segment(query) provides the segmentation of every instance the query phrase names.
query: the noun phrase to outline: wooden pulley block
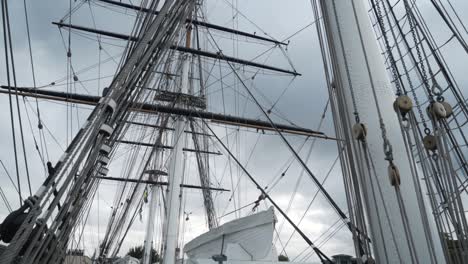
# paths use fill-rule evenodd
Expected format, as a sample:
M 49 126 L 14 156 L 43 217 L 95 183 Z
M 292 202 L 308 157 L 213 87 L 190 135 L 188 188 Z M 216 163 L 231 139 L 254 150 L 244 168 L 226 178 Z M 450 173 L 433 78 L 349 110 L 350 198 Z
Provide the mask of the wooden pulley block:
M 377 262 L 371 257 L 369 257 L 365 262 L 365 264 L 374 264 Z
M 426 135 L 423 139 L 423 144 L 426 149 L 431 151 L 435 151 L 437 148 L 437 144 L 436 137 L 432 135 Z
M 444 106 L 446 113 L 446 118 L 450 117 L 453 113 L 453 109 L 451 105 L 445 101 L 444 101 L 440 103 Z
M 397 97 L 394 103 L 394 108 L 395 110 L 399 110 L 402 114 L 406 114 L 407 113 L 412 109 L 413 105 L 413 103 L 410 97 L 406 95 L 402 95 Z
M 363 140 L 366 138 L 367 134 L 367 126 L 362 123 L 357 123 L 353 126 L 352 130 L 353 136 L 356 140 Z
M 444 118 L 448 115 L 447 114 L 446 110 L 443 104 L 439 102 L 434 102 L 428 106 L 428 112 L 431 118 L 442 119 L 440 118 Z
M 400 175 L 398 168 L 392 163 L 388 166 L 388 173 L 391 185 L 394 186 L 399 186 L 401 182 Z

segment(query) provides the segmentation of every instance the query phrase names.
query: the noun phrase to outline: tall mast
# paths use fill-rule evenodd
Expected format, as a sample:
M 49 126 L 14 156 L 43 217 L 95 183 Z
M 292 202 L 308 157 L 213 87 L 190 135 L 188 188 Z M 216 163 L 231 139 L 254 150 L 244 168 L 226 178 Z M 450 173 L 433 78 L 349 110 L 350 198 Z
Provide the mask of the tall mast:
M 177 116 L 174 125 L 174 130 L 172 138 L 172 142 L 173 148 L 170 160 L 168 178 L 169 185 L 167 189 L 167 209 L 163 239 L 164 243 L 163 254 L 163 264 L 174 264 L 178 255 L 178 241 L 182 195 L 182 189 L 180 186 L 183 182 L 184 171 L 185 167 L 185 158 L 183 153 L 183 149 L 186 144 L 187 137 L 184 132 L 187 127 L 187 120 L 182 116 Z M 182 68 L 180 83 L 180 93 L 185 95 L 189 94 L 189 73 L 191 58 L 191 54 L 185 53 L 180 55 Z M 186 40 L 186 46 L 188 49 L 191 45 L 191 24 L 187 23 Z M 188 107 L 185 102 L 177 101 L 176 106 L 184 108 Z
M 408 156 L 397 116 L 393 108 L 395 97 L 367 12 L 364 0 L 351 1 L 329 0 L 319 0 L 324 23 L 334 81 L 330 94 L 336 102 L 343 134 L 347 142 L 347 153 L 354 158 L 349 162 L 357 169 L 350 183 L 361 191 L 353 196 L 362 198 L 366 216 L 357 221 L 366 221 L 376 263 L 445 263 L 440 244 L 430 222 L 431 216 L 427 215 L 418 179 L 414 177 L 414 168 L 411 163 L 411 157 Z M 388 176 L 389 160 L 383 149 L 385 136 L 393 148 L 393 163 L 398 167 L 401 177 L 401 185 L 392 186 Z M 352 127 L 358 122 L 367 125 L 366 146 L 351 136 Z M 381 123 L 385 124 L 386 136 L 383 132 Z M 376 173 L 371 173 L 373 166 Z M 350 201 L 352 205 L 356 201 Z
M 152 255 L 151 253 L 153 246 L 153 240 L 155 216 L 157 201 L 158 193 L 157 195 L 158 185 L 151 185 L 149 193 L 150 202 L 149 205 L 149 211 L 147 220 L 144 247 L 144 252 L 142 264 L 149 264 L 155 261 L 151 259 Z M 150 180 L 154 180 L 153 175 L 150 175 Z

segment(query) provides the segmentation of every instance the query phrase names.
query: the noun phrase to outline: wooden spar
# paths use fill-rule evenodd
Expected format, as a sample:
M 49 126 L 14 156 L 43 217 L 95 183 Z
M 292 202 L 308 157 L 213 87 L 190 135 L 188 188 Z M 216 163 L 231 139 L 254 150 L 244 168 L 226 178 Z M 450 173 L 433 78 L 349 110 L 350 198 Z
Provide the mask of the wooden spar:
M 140 126 L 149 127 L 157 129 L 162 129 L 170 131 L 173 131 L 174 129 L 175 128 L 168 127 L 164 127 L 157 125 L 150 124 L 139 122 L 130 121 L 126 121 L 124 122 L 133 125 Z M 189 130 L 185 130 L 184 132 L 189 134 L 193 134 L 205 136 L 211 137 L 212 135 L 204 133 L 191 131 Z
M 163 182 L 147 180 L 129 179 L 113 177 L 111 177 L 95 176 L 92 178 L 96 178 L 98 179 L 115 181 L 128 182 L 149 184 L 156 185 L 167 186 L 168 184 L 167 182 Z M 226 192 L 231 191 L 223 188 L 207 187 L 185 184 L 181 184 L 180 186 L 184 188 L 199 189 L 207 189 L 215 191 L 220 191 Z
M 275 130 L 270 123 L 264 121 L 245 118 L 204 111 L 200 111 L 196 110 L 179 108 L 156 104 L 136 103 L 130 110 L 149 114 L 164 113 L 188 116 L 196 118 L 207 119 L 213 122 L 236 126 L 244 127 L 267 131 L 275 131 Z M 38 89 L 19 87 L 11 87 L 11 92 L 18 93 L 19 96 L 25 96 L 51 100 L 57 101 L 70 102 L 79 104 L 96 105 L 101 97 L 71 93 L 60 92 L 42 89 Z M 281 124 L 275 124 L 277 129 L 284 133 L 314 137 L 330 140 L 338 140 L 338 139 L 326 136 L 324 133 L 305 128 Z M 0 93 L 6 94 L 10 93 L 7 86 L 0 86 Z
M 188 53 L 204 57 L 221 60 L 244 65 L 282 73 L 289 74 L 296 76 L 301 76 L 301 74 L 294 71 L 279 68 L 271 66 L 237 58 L 206 51 L 180 46 L 174 46 L 169 47 L 170 49 Z M 69 28 L 98 34 L 124 40 L 131 41 L 136 41 L 139 39 L 133 36 L 112 32 L 103 30 L 95 29 L 87 27 L 57 22 L 53 22 L 51 23 L 60 27 L 65 27 Z
M 273 43 L 277 45 L 281 45 L 285 46 L 288 45 L 287 43 L 275 40 L 275 39 L 263 37 L 258 35 L 245 32 L 225 27 L 197 20 L 192 20 L 188 19 L 186 20 L 194 25 L 225 32 L 250 38 L 264 41 Z M 138 11 L 147 12 L 151 12 L 158 15 L 159 12 L 138 6 L 120 2 L 109 0 L 98 0 L 98 1 L 117 6 Z
M 147 147 L 155 147 L 155 145 L 151 143 L 140 142 L 124 140 L 118 140 L 115 142 L 119 143 L 133 145 L 137 145 Z M 199 150 L 187 148 L 183 148 L 183 151 L 190 152 L 198 152 L 206 154 L 221 155 L 222 155 L 220 152 L 216 152 Z M 161 145 L 156 146 L 156 147 L 164 149 L 173 149 L 173 146 Z

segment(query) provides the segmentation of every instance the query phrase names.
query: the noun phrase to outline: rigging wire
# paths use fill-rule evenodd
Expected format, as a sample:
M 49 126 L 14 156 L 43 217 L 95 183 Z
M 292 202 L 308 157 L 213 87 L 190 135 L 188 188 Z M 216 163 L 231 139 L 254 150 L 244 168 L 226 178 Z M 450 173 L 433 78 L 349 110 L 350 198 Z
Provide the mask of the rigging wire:
M 313 181 L 319 188 L 322 193 L 326 198 L 327 201 L 332 207 L 336 212 L 336 213 L 342 217 L 343 221 L 347 222 L 347 217 L 328 193 L 320 184 L 315 175 L 310 170 L 294 149 L 289 142 L 284 136 L 282 132 L 278 130 L 272 120 L 256 98 L 252 92 L 242 80 L 231 62 L 227 62 L 238 79 L 247 92 L 254 101 L 260 110 L 267 119 L 270 124 L 276 131 L 279 136 L 291 152 L 296 158 L 296 159 L 307 172 Z M 220 56 L 224 56 L 219 46 L 212 37 L 213 40 L 219 52 Z M 350 222 L 347 223 L 351 226 Z
M 16 78 L 13 59 L 12 54 L 13 56 L 11 37 L 7 0 L 2 0 L 1 7 L 2 5 L 2 16 L 3 34 L 4 44 L 5 60 L 7 79 L 7 83 L 9 87 L 9 97 L 10 119 L 13 141 L 14 155 L 16 172 L 19 196 L 20 200 L 19 204 L 22 205 L 21 192 L 21 185 L 19 167 L 17 148 L 16 137 L 16 133 L 14 117 L 13 102 L 11 90 L 11 76 L 12 74 L 13 79 L 13 83 L 16 88 Z M 17 105 L 18 117 L 20 117 L 20 113 L 18 101 L 18 94 L 16 90 L 16 99 Z M 10 65 L 11 67 L 11 73 L 10 72 Z M 20 127 L 21 125 L 21 119 L 20 121 Z M 26 155 L 25 160 L 26 162 Z M 27 169 L 27 162 L 26 167 Z M 28 181 L 29 183 L 29 176 Z M 21 133 L 22 136 L 22 130 Z
M 237 186 L 239 186 L 240 178 L 239 176 L 238 184 L 237 184 L 235 189 L 237 189 Z M 222 74 L 220 71 L 221 77 L 220 81 L 221 80 L 222 83 L 222 78 L 223 78 Z M 231 72 L 225 75 L 226 76 L 230 75 L 233 73 Z M 210 42 L 212 46 L 216 45 L 217 44 L 213 44 L 212 42 Z M 277 103 L 280 98 L 278 98 L 276 102 Z M 204 17 L 202 14 L 201 17 Z M 268 52 L 268 50 L 265 52 L 264 53 Z M 288 88 L 287 86 L 286 90 Z M 262 95 L 264 96 L 263 93 Z M 249 99 L 251 98 L 246 98 Z M 270 48 L 269 50 L 271 50 Z M 258 55 L 257 57 L 259 57 Z M 255 74 L 254 75 L 255 77 Z M 283 93 L 284 95 L 284 92 Z M 266 97 L 265 98 L 266 100 Z M 244 108 L 245 110 L 245 107 Z
M 426 104 L 428 102 L 419 103 L 418 98 L 415 92 L 419 87 L 423 86 L 423 85 L 427 87 L 427 81 L 422 77 L 424 72 L 417 67 L 418 63 L 411 52 L 411 48 L 405 38 L 402 38 L 402 40 L 408 49 L 408 53 L 413 61 L 415 65 L 412 69 L 417 69 L 419 74 L 418 78 L 423 79 L 422 84 L 413 89 L 411 81 L 408 74 L 404 74 L 409 78 L 408 82 L 410 86 L 416 104 L 415 104 L 419 112 L 420 118 L 424 127 L 424 131 L 426 134 L 430 133 L 421 110 L 422 105 Z M 415 24 L 410 26 L 410 32 L 412 32 L 413 38 L 414 43 L 416 48 L 419 48 L 419 44 L 424 49 L 420 38 L 414 36 L 414 29 L 421 29 L 417 21 L 413 22 L 414 18 L 414 15 L 407 14 L 406 17 L 410 17 L 412 19 L 408 19 L 409 23 Z M 424 57 L 421 61 L 421 57 L 419 63 L 422 67 L 424 62 L 429 63 L 428 58 L 433 56 L 437 61 L 437 55 L 434 53 L 439 50 L 445 43 L 438 46 L 438 48 L 433 50 L 431 54 L 427 55 L 423 49 Z M 456 152 L 457 156 L 461 162 L 461 164 L 465 164 L 463 156 L 457 146 L 456 140 L 452 139 L 452 130 L 447 130 L 447 131 L 451 137 L 452 143 Z M 431 77 L 426 79 L 430 80 L 434 80 L 436 78 L 436 74 L 442 72 L 445 78 L 449 76 L 445 74 L 442 67 L 440 70 L 435 74 L 431 73 Z M 399 50 L 399 46 L 397 44 L 396 46 L 401 58 L 401 62 L 406 73 L 410 71 L 406 69 L 405 62 Z M 452 87 L 451 83 L 455 84 L 455 82 L 451 82 L 448 78 L 447 81 L 449 85 L 443 92 L 449 89 L 455 89 L 456 86 Z M 398 29 L 400 34 L 404 34 L 401 28 L 396 22 L 395 25 Z M 461 127 L 459 127 L 461 134 L 462 139 L 464 139 L 466 144 L 466 139 L 464 136 L 463 131 L 461 131 Z M 396 21 L 395 15 L 392 9 L 390 9 L 390 13 L 393 17 Z M 413 9 L 417 11 L 417 6 L 413 4 Z M 455 122 L 458 123 L 457 117 L 455 115 L 454 118 Z M 456 92 L 457 91 L 453 91 L 455 97 L 457 97 Z M 426 37 L 422 37 L 427 41 L 428 39 Z M 462 169 L 463 167 L 466 171 L 466 167 L 462 165 Z M 392 31 L 394 27 L 390 27 L 391 31 Z M 389 1 L 387 0 L 387 4 L 390 5 Z M 429 90 L 429 94 L 433 91 Z M 439 66 L 443 67 L 440 63 Z M 386 8 L 384 4 L 384 10 Z M 386 20 L 389 20 L 388 16 Z M 420 52 L 417 50 L 418 54 Z
M 5 205 L 7 209 L 11 214 L 12 210 L 12 209 L 10 204 L 2 188 L 1 187 L 0 185 L 0 195 L 5 204 Z
M 259 54 L 248 61 L 254 61 L 264 55 L 270 53 L 265 60 L 266 61 L 271 54 L 276 45 L 274 45 Z M 206 28 L 206 32 L 212 37 L 208 41 L 212 47 L 218 50 L 217 44 L 214 38 L 214 34 L 207 29 Z M 279 114 L 272 113 L 293 125 L 296 125 L 289 120 L 278 110 L 275 111 Z M 266 95 L 252 85 L 255 90 L 271 105 L 273 104 Z M 227 67 L 232 70 L 222 76 L 223 78 L 233 75 L 234 73 L 231 68 L 232 64 Z M 290 59 L 285 51 L 281 49 L 282 53 L 287 59 L 293 69 L 294 69 Z M 255 77 L 261 70 L 256 70 L 253 74 L 253 76 L 245 79 L 244 81 Z M 211 83 L 206 85 L 206 89 L 212 85 L 217 83 L 220 79 L 216 79 L 215 81 Z M 200 16 L 204 22 L 208 22 L 203 12 Z M 236 70 L 240 70 L 242 66 L 238 66 L 240 67 L 236 67 Z M 251 97 L 247 97 L 248 100 L 252 101 Z M 296 35 L 294 35 L 287 38 L 290 39 Z M 316 21 L 312 22 L 313 25 Z M 235 89 L 236 93 L 239 92 Z M 278 76 L 277 74 L 274 76 Z M 208 77 L 207 80 L 208 82 Z
M 435 50 L 436 42 L 425 21 L 422 15 L 414 1 L 413 0 L 414 8 L 414 12 L 410 12 L 413 10 L 409 10 L 409 14 L 415 22 L 422 34 L 424 34 L 424 38 L 426 41 L 426 43 L 429 48 L 434 56 L 436 62 L 444 76 L 451 89 L 454 96 L 459 103 L 459 107 L 463 112 L 466 118 L 468 115 L 468 108 L 465 102 L 465 100 L 457 82 L 454 78 L 453 74 L 447 64 L 441 53 Z
M 458 41 L 467 54 L 468 54 L 468 45 L 463 37 L 457 27 L 454 23 L 452 19 L 448 16 L 444 7 L 441 8 L 435 0 L 431 0 L 431 2 L 433 6 L 439 14 L 446 24 L 448 28 L 449 28 L 453 35 Z M 455 13 L 457 17 L 458 17 L 458 13 Z
M 72 8 L 72 1 L 69 1 L 69 12 L 65 13 L 65 15 L 59 20 L 64 21 L 70 18 L 72 14 L 73 14 L 79 10 L 88 0 L 81 0 L 81 2 L 80 2 Z M 76 0 L 74 1 L 76 4 Z
M 25 20 L 26 28 L 28 43 L 29 56 L 33 83 L 33 88 L 37 90 L 36 78 L 33 55 L 30 30 L 28 10 L 26 0 L 23 1 Z M 44 147 L 47 152 L 47 142 L 43 141 L 43 135 L 44 133 L 42 129 L 43 128 L 41 116 L 39 106 L 38 98 L 36 97 L 35 104 L 36 102 L 37 123 L 38 121 L 37 127 L 39 131 L 40 151 L 37 147 L 37 141 L 35 137 L 34 139 L 35 143 L 37 151 L 38 151 L 40 156 L 42 161 L 43 159 L 40 153 L 44 153 Z M 30 121 L 26 106 L 25 107 L 27 116 L 29 123 Z M 45 162 L 43 160 L 43 165 L 45 166 Z M 31 129 L 32 131 L 32 127 L 30 123 Z
M 241 174 L 238 178 L 236 184 L 232 189 L 232 193 L 228 200 L 228 202 L 224 210 L 223 211 L 223 216 L 228 215 L 224 212 L 228 209 L 229 204 L 233 198 L 235 201 L 235 194 L 238 189 L 241 182 L 240 180 Z M 260 134 L 259 134 L 251 150 L 250 149 L 250 154 L 244 166 L 245 167 L 247 167 L 254 153 L 260 138 Z M 234 210 L 230 212 L 236 214 L 236 218 L 238 217 L 237 212 L 240 212 L 241 209 L 246 207 L 245 206 L 237 208 L 234 204 Z M 229 158 L 229 165 L 231 168 L 231 158 Z M 226 137 L 226 140 L 228 143 L 227 138 L 229 137 Z M 232 180 L 232 175 L 231 177 L 231 182 Z M 211 141 L 215 142 L 214 140 Z M 232 170 L 232 168 L 229 169 Z
M 24 96 L 23 100 L 24 106 L 27 119 L 31 132 L 31 136 L 33 137 L 34 145 L 42 164 L 43 165 L 45 174 L 47 174 L 47 170 L 46 163 L 44 159 L 43 155 L 40 149 L 39 148 L 35 133 L 34 132 L 30 116 L 29 115 L 29 114 L 26 103 L 26 99 Z M 41 137 L 40 138 L 41 140 Z
M 306 209 L 302 215 L 297 225 L 300 225 L 303 220 L 312 206 L 315 200 L 319 193 L 319 189 L 317 189 L 317 190 L 314 194 L 312 199 L 309 203 Z M 339 153 L 336 159 L 335 159 L 327 173 L 321 183 L 321 185 L 324 185 L 328 179 L 335 166 L 339 160 L 340 156 L 340 154 Z M 290 235 L 283 248 L 283 252 L 285 249 L 286 248 L 296 232 L 294 229 L 291 235 Z M 345 149 L 343 149 L 339 152 L 341 152 Z
M 233 193 L 229 199 L 229 203 L 232 199 L 233 201 L 234 211 L 236 215 L 236 217 L 238 217 L 237 210 L 236 198 L 234 195 L 234 193 L 238 186 L 239 182 L 237 183 L 235 187 L 234 186 L 233 172 L 232 170 L 231 159 L 232 158 L 228 157 L 229 175 L 230 175 L 231 187 L 233 189 Z M 221 63 L 218 59 L 219 64 L 220 82 L 221 88 L 221 92 L 223 109 L 223 113 L 226 114 L 225 94 L 224 93 L 224 83 L 222 74 L 221 69 Z M 229 142 L 229 138 L 227 126 L 225 128 L 227 145 L 230 146 Z M 226 207 L 225 211 L 228 208 Z M 256 145 L 255 143 L 254 148 Z M 258 143 L 258 138 L 257 141 Z
M 99 126 L 104 123 L 104 119 L 111 118 L 113 122 L 127 116 L 125 109 L 130 103 L 125 103 L 119 106 L 118 113 L 111 117 L 108 112 L 104 114 L 104 107 L 99 107 L 89 116 L 90 122 L 84 128 L 79 131 L 65 155 L 64 159 L 65 165 L 58 167 L 58 172 L 51 175 L 50 181 L 44 183 L 43 186 L 46 190 L 38 195 L 38 199 L 42 204 L 34 208 L 34 212 L 29 212 L 27 222 L 21 225 L 17 243 L 10 245 L 11 250 L 6 256 L 2 256 L 2 260 L 11 261 L 17 254 L 25 242 L 29 233 L 36 222 L 38 229 L 37 234 L 33 236 L 31 246 L 27 248 L 25 255 L 30 256 L 32 261 L 40 256 L 46 249 L 47 245 L 51 245 L 51 236 L 47 237 L 40 248 L 33 248 L 35 243 L 38 241 L 40 234 L 45 227 L 45 223 L 39 223 L 35 221 L 39 215 L 38 210 L 45 208 L 52 194 L 50 190 L 53 181 L 58 180 L 65 179 L 63 186 L 60 190 L 59 195 L 53 198 L 50 204 L 49 209 L 42 214 L 43 218 L 46 221 L 51 218 L 55 210 L 55 206 L 68 189 L 66 199 L 72 201 L 77 198 L 80 193 L 78 188 L 71 189 L 71 183 L 78 185 L 85 183 L 84 187 L 88 191 L 93 186 L 92 182 L 85 181 L 88 172 L 92 172 L 96 156 L 98 156 L 98 148 L 103 144 L 104 138 L 102 134 L 97 137 L 97 141 L 95 137 L 99 132 Z M 54 224 L 65 220 L 70 223 L 70 220 L 64 219 L 65 213 L 72 203 L 66 203 L 60 213 L 53 220 Z M 131 102 L 135 99 L 136 94 L 134 95 L 128 92 L 124 93 L 117 89 L 115 92 Z M 172 24 L 174 28 L 179 26 L 180 24 L 177 18 L 179 14 L 173 14 L 174 20 L 167 19 L 168 22 Z M 146 82 L 151 74 L 135 76 L 133 71 L 130 77 L 142 77 Z M 53 225 L 47 231 L 49 234 L 57 230 L 57 225 Z M 85 167 L 80 172 L 80 177 L 74 177 L 83 164 Z M 172 39 L 170 37 L 159 42 L 164 45 Z M 84 164 L 80 162 L 72 164 L 72 160 L 76 159 L 80 161 L 87 159 Z M 82 207 L 78 206 L 73 212 L 80 212 Z M 164 13 L 169 9 L 170 5 L 166 3 Z M 130 60 L 135 62 L 136 56 L 131 56 Z M 92 149 L 91 153 L 88 154 L 84 149 Z M 179 13 L 184 13 L 186 9 L 182 8 Z M 139 48 L 146 44 L 139 43 Z M 121 127 L 117 127 L 119 132 L 123 129 Z M 125 85 L 132 85 L 131 81 Z M 147 55 L 145 60 L 150 61 Z M 152 46 L 157 46 L 157 42 Z M 93 148 L 91 146 L 97 146 Z
M 16 192 L 19 194 L 21 202 L 23 200 L 21 196 L 21 194 L 18 188 L 15 184 L 10 174 L 4 164 L 2 160 L 0 160 L 0 163 L 4 170 L 6 174 L 13 186 Z
M 67 77 L 67 76 L 60 78 L 52 81 L 45 85 L 44 85 L 37 87 L 38 89 L 50 87 L 61 86 L 67 85 L 65 84 L 60 84 L 61 82 L 66 81 Z M 102 47 L 102 51 L 106 53 L 108 56 L 108 58 L 101 61 L 101 66 L 106 63 L 112 61 L 116 64 L 115 58 L 122 55 L 122 53 L 117 54 L 112 56 L 108 53 L 107 52 L 104 47 Z M 98 63 L 94 64 L 82 69 L 81 69 L 74 72 L 78 75 L 99 67 L 99 61 Z M 88 79 L 80 80 L 82 82 L 86 82 L 90 81 L 99 80 L 96 78 L 92 78 Z M 115 76 L 115 74 L 110 75 L 103 76 L 100 78 L 109 78 Z
M 412 81 L 408 74 L 405 74 L 407 77 L 407 81 L 409 85 L 415 101 L 416 101 L 416 106 L 419 112 L 421 122 L 422 122 L 424 127 L 428 129 L 425 130 L 426 133 L 430 132 L 428 128 L 427 127 L 426 122 L 423 115 L 422 114 L 421 106 L 418 101 Z M 390 31 L 392 35 L 393 39 L 396 39 L 394 31 L 394 28 L 398 27 L 397 21 L 395 26 L 391 26 L 391 24 L 390 17 L 387 15 L 387 23 L 388 23 L 390 27 Z M 366 158 L 366 162 L 369 163 L 368 159 L 369 159 L 375 174 L 375 170 L 371 156 L 366 154 L 365 156 Z M 408 73 L 408 71 L 404 60 L 402 59 L 401 59 L 401 63 L 403 67 L 404 73 Z M 385 33 L 386 29 L 381 22 L 380 28 L 385 39 L 386 38 Z M 398 55 L 402 58 L 402 53 L 398 44 L 399 43 L 395 44 L 395 45 L 397 49 Z M 410 143 L 405 143 L 405 145 L 409 156 L 410 158 L 411 154 L 408 149 L 408 146 L 414 145 Z M 413 179 L 415 180 L 415 186 L 418 186 L 418 183 L 416 179 L 418 178 L 417 175 L 413 175 Z M 390 222 L 388 218 L 388 213 L 384 203 L 385 214 L 387 218 L 387 221 Z M 390 231 L 391 231 L 394 243 L 396 243 L 392 228 L 390 226 Z M 387 13 L 387 9 L 385 4 L 383 4 L 383 9 L 386 14 L 387 14 Z M 377 182 L 378 188 L 379 186 L 379 192 L 382 199 L 382 196 L 379 183 Z M 387 44 L 387 53 L 391 54 L 391 49 L 389 49 Z M 381 17 L 381 13 L 380 15 L 377 11 L 377 18 Z M 401 78 L 402 76 L 399 72 L 397 78 Z M 435 256 L 431 255 L 432 260 L 434 261 L 435 257 Z M 435 77 L 431 72 L 431 79 Z M 390 10 L 390 11 L 394 17 L 394 15 L 393 10 Z M 401 123 L 402 121 L 400 115 L 398 115 L 400 120 Z M 427 213 L 423 212 L 420 214 L 424 215 Z M 408 19 L 408 20 L 410 24 L 413 22 Z M 380 8 L 380 4 L 378 4 L 377 8 Z M 409 141 L 410 139 L 409 135 L 407 136 Z M 404 130 L 402 130 L 402 133 L 405 134 Z M 415 173 L 414 169 L 411 174 Z M 416 46 L 417 45 L 418 45 L 416 41 L 415 39 Z M 406 89 L 405 91 L 405 95 L 407 93 Z M 425 57 L 425 58 L 427 62 L 427 57 Z M 365 143 L 363 143 L 365 149 Z M 369 179 L 372 181 L 372 178 Z M 399 255 L 400 259 L 402 258 Z M 388 2 L 387 0 L 387 4 L 389 4 Z M 398 249 L 398 247 L 394 246 Z M 409 17 L 409 15 L 406 16 Z M 422 61 L 421 64 L 423 63 Z
M 420 33 L 426 41 L 426 43 L 438 66 L 445 79 L 449 86 L 444 90 L 438 92 L 441 93 L 437 95 L 437 100 L 441 101 L 445 100 L 442 94 L 446 90 L 450 89 L 453 95 L 457 101 L 457 106 L 461 113 L 463 113 L 465 118 L 468 118 L 468 112 L 465 100 L 453 76 L 453 75 L 440 51 L 434 48 L 436 42 L 418 8 L 415 8 L 415 13 L 411 13 L 412 18 L 414 19 L 417 26 L 419 26 L 421 33 Z M 459 145 L 451 130 L 447 128 L 447 132 L 456 154 L 459 163 L 467 172 L 466 166 L 466 162 L 463 153 L 460 149 Z M 464 140 L 465 146 L 467 142 L 461 127 L 457 127 L 461 136 L 461 137 Z M 456 123 L 459 123 L 457 116 L 459 115 L 454 115 L 454 119 Z M 425 51 L 423 46 L 423 52 L 426 57 Z
M 288 214 L 290 210 L 293 202 L 295 198 L 297 192 L 300 185 L 300 183 L 304 174 L 304 170 L 301 170 L 301 172 L 297 180 L 294 188 L 293 193 L 289 201 L 286 211 Z M 329 100 L 327 100 L 327 102 L 322 113 L 322 115 L 318 125 L 316 131 L 320 131 L 322 126 L 325 119 L 329 104 Z M 309 161 L 316 142 L 317 138 L 314 138 L 311 145 L 309 150 L 305 159 L 305 162 L 308 163 Z M 284 225 L 284 221 L 283 221 L 280 226 L 278 232 L 281 233 L 283 225 Z
M 359 21 L 354 3 L 351 3 L 353 10 L 354 18 L 356 22 L 359 35 L 359 38 L 367 69 L 370 82 L 372 86 L 372 94 L 376 108 L 380 126 L 382 140 L 384 141 L 383 148 L 385 158 L 388 162 L 390 167 L 396 167 L 393 163 L 393 157 L 392 146 L 386 134 L 386 129 L 379 103 L 378 97 L 376 93 L 376 88 L 372 74 L 369 67 L 369 62 L 367 53 L 365 49 L 365 44 L 362 36 L 362 32 L 360 26 Z M 402 222 L 405 229 L 405 234 L 408 240 L 408 245 L 410 248 L 410 254 L 413 262 L 418 263 L 418 258 L 414 242 L 413 235 L 409 230 L 409 223 L 399 188 L 399 184 L 395 184 L 394 188 L 399 206 L 400 210 L 400 214 L 402 218 Z M 406 4 L 408 2 L 404 1 Z
M 331 229 L 336 228 L 336 225 L 341 223 L 342 225 L 342 222 L 340 218 L 338 218 L 335 222 L 318 236 L 314 241 L 314 243 L 318 243 L 320 239 L 326 235 Z M 307 247 L 305 248 L 290 261 L 292 262 L 296 262 L 297 259 L 303 255 L 306 251 L 310 249 L 311 248 Z M 308 253 L 305 255 L 309 255 L 309 253 Z M 303 262 L 302 260 L 298 262 Z M 303 257 L 304 259 L 304 256 Z
M 281 214 L 294 228 L 301 236 L 304 240 L 314 251 L 323 263 L 326 261 L 332 261 L 307 237 L 299 228 L 282 210 L 266 192 L 261 186 L 247 170 L 242 164 L 222 141 L 209 126 L 206 121 L 202 119 L 202 121 L 210 131 L 210 132 L 217 140 L 219 144 L 232 158 L 245 174 L 262 194 Z
M 264 34 L 270 38 L 276 41 L 276 39 L 269 34 L 254 22 L 245 15 L 234 5 L 227 0 L 224 0 L 224 2 L 228 4 L 232 9 L 236 11 L 236 13 L 240 15 L 245 19 L 251 24 L 259 30 Z
M 53 140 L 56 144 L 58 146 L 59 146 L 62 151 L 65 151 L 65 149 L 62 145 L 58 140 L 57 138 L 52 132 L 46 124 L 45 122 L 42 122 L 43 128 L 47 131 L 49 135 Z M 34 108 L 28 100 L 25 100 L 26 103 L 30 110 L 35 114 L 37 114 L 34 109 Z M 46 147 L 46 155 L 48 160 L 50 160 L 49 158 L 49 154 Z M 43 141 L 46 142 L 45 136 L 45 132 L 43 136 Z
M 468 30 L 466 26 L 462 20 L 461 20 L 460 16 L 454 7 L 451 1 L 449 0 L 447 0 L 448 3 L 451 9 L 455 15 L 460 24 L 463 28 L 466 33 L 468 34 Z

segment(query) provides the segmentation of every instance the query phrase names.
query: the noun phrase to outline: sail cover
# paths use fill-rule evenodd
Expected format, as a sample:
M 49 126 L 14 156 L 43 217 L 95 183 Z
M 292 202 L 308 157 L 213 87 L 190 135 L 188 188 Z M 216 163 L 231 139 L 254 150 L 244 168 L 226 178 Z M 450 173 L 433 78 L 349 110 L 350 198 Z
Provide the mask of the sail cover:
M 272 206 L 268 210 L 228 222 L 197 237 L 185 245 L 184 251 L 190 259 L 211 259 L 214 255 L 226 254 L 227 260 L 262 260 L 270 256 L 272 251 L 272 243 L 274 227 L 276 220 Z

